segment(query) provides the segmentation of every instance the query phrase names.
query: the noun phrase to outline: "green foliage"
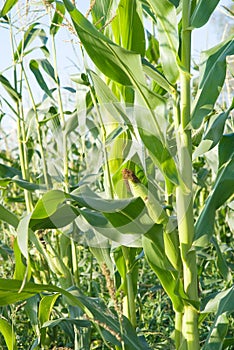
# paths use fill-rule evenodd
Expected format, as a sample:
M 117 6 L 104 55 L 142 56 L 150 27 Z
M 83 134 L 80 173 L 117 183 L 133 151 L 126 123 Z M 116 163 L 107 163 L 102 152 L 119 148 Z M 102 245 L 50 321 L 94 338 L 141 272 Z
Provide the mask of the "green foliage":
M 0 81 L 3 92 L 0 97 L 1 122 L 12 116 L 17 125 L 17 135 L 12 146 L 8 144 L 8 136 L 2 123 L 0 178 L 1 201 L 0 206 L 0 328 L 2 349 L 54 349 L 60 347 L 78 349 L 167 349 L 190 350 L 231 349 L 234 343 L 233 326 L 232 250 L 234 167 L 233 101 L 222 91 L 230 64 L 228 58 L 234 54 L 232 36 L 201 54 L 198 76 L 198 87 L 191 88 L 190 38 L 193 29 L 207 24 L 219 1 L 157 0 L 92 1 L 86 17 L 70 0 L 45 2 L 38 12 L 38 17 L 29 21 L 28 11 L 34 11 L 30 2 L 18 12 L 25 11 L 26 20 L 22 31 L 18 26 L 16 1 L 5 1 L 1 11 L 1 25 L 8 28 L 12 45 L 12 63 L 0 73 Z M 74 61 L 70 85 L 63 85 L 58 62 L 60 55 L 58 43 L 64 28 L 70 30 L 81 45 L 71 47 L 83 61 L 80 68 Z

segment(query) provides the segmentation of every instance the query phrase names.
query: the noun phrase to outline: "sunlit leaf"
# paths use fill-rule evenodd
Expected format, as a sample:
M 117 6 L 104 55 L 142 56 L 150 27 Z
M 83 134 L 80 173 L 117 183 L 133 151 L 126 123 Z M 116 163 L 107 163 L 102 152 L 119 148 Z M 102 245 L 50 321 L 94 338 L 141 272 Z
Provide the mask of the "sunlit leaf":
M 5 319 L 1 317 L 0 320 L 0 331 L 2 334 L 6 343 L 8 349 L 11 350 L 17 350 L 16 339 L 12 324 L 11 324 Z
M 3 7 L 1 11 L 1 17 L 4 17 L 13 7 L 18 1 L 19 0 L 6 0 Z
M 148 2 L 155 13 L 157 20 L 158 38 L 159 42 L 160 58 L 162 63 L 164 74 L 168 80 L 172 83 L 176 82 L 179 76 L 179 70 L 177 60 L 177 54 L 179 46 L 179 39 L 177 29 L 177 21 L 176 10 L 175 6 L 171 4 L 168 0 L 148 0 Z
M 61 26 L 62 23 L 64 18 L 63 16 L 65 13 L 65 8 L 64 4 L 60 1 L 56 1 L 56 7 L 55 12 L 53 17 L 52 22 L 50 29 L 50 34 L 55 35 L 57 35 L 56 34 Z
M 112 21 L 112 26 L 114 33 L 116 32 L 119 37 L 118 43 L 124 48 L 130 51 L 133 51 L 140 54 L 144 57 L 145 49 L 145 39 L 144 28 L 139 14 L 137 10 L 137 0 L 120 0 L 117 11 L 117 15 L 113 22 Z

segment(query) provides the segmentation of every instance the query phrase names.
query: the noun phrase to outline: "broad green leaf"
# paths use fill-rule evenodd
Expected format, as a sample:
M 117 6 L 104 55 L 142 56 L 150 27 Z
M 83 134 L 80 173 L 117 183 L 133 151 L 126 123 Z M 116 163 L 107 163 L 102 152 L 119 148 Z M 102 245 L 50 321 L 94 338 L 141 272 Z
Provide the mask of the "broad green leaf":
M 226 74 L 226 57 L 234 54 L 234 39 L 229 39 L 206 51 L 202 53 L 201 58 L 201 62 L 199 84 L 198 90 L 194 100 L 191 118 L 191 122 L 192 126 L 196 129 L 201 125 L 203 118 L 211 112 L 223 86 Z
M 171 299 L 173 304 L 173 308 L 177 311 L 182 312 L 184 305 L 183 300 L 176 291 L 178 287 L 179 279 L 179 272 L 174 273 L 173 268 L 167 257 L 164 246 L 163 237 L 163 225 L 155 225 L 147 234 L 143 235 L 142 239 L 142 243 L 145 255 L 148 262 L 151 267 L 156 274 L 160 281 L 163 287 Z
M 63 16 L 65 13 L 65 8 L 64 4 L 60 1 L 56 1 L 56 7 L 55 11 L 50 28 L 50 34 L 55 35 L 56 35 L 59 29 L 60 28 L 64 18 Z
M 129 51 L 133 51 L 140 54 L 144 57 L 145 51 L 145 37 L 143 24 L 139 14 L 137 10 L 137 0 L 120 0 L 117 11 L 117 15 L 112 23 L 112 27 L 119 37 L 118 44 Z
M 46 217 L 38 219 L 38 218 L 33 217 L 30 221 L 30 228 L 33 230 L 46 229 L 61 228 L 66 226 L 73 222 L 77 217 L 79 213 L 76 208 L 72 206 L 67 204 L 63 204 L 58 206 L 57 210 Z
M 221 206 L 230 198 L 234 195 L 234 149 L 229 147 L 233 146 L 234 134 L 232 134 L 232 137 L 223 137 L 225 140 L 225 148 L 221 139 L 219 150 L 219 156 L 221 157 L 223 152 L 220 153 L 220 149 L 224 152 L 227 148 L 229 150 L 227 153 L 229 158 L 226 157 L 221 160 L 219 170 L 212 190 L 209 196 L 206 201 L 205 205 L 196 223 L 195 230 L 195 238 L 194 245 L 200 247 L 205 247 L 209 242 L 212 236 L 214 229 L 215 211 Z
M 159 50 L 159 43 L 157 39 L 149 32 L 147 30 L 148 47 L 146 51 L 146 56 L 150 63 L 153 64 L 158 64 L 159 59 L 160 55 Z
M 202 140 L 199 145 L 195 150 L 193 154 L 194 159 L 199 156 L 210 150 L 216 146 L 220 140 L 222 138 L 226 120 L 229 116 L 230 112 L 234 107 L 234 104 L 233 106 L 225 112 L 210 118 L 208 125 L 207 130 Z
M 16 339 L 12 324 L 11 324 L 5 319 L 1 317 L 0 318 L 0 331 L 2 334 L 4 338 L 8 350 L 17 350 Z M 2 343 L 1 345 L 3 345 Z
M 3 7 L 1 11 L 1 17 L 4 17 L 13 7 L 18 1 L 19 0 L 6 0 Z
M 220 0 L 199 0 L 192 14 L 191 19 L 191 27 L 194 28 L 199 28 L 206 24 L 214 11 Z
M 4 88 L 15 102 L 19 101 L 21 99 L 21 95 L 17 92 L 17 90 L 13 88 L 8 79 L 6 78 L 1 74 L 0 75 L 0 82 L 3 86 Z
M 147 0 L 156 15 L 157 21 L 158 37 L 159 43 L 160 57 L 162 64 L 164 74 L 170 83 L 174 84 L 177 80 L 179 76 L 179 70 L 177 60 L 177 54 L 179 46 L 179 40 L 177 28 L 177 23 L 176 10 L 175 6 L 171 4 L 168 0 Z
M 60 295 L 59 293 L 55 294 L 45 296 L 41 299 L 39 304 L 38 315 L 41 327 L 42 326 L 43 326 L 45 322 L 49 321 L 50 316 L 54 305 L 56 301 Z M 44 345 L 44 343 L 46 336 L 46 329 L 41 329 L 40 342 L 41 345 Z
M 29 64 L 30 68 L 34 75 L 38 83 L 41 88 L 45 93 L 48 96 L 52 99 L 54 99 L 51 91 L 48 87 L 41 72 L 39 68 L 39 62 L 36 60 L 32 59 Z
M 31 218 L 34 219 L 42 219 L 52 215 L 57 209 L 59 205 L 63 203 L 66 199 L 67 198 L 66 194 L 62 191 L 58 190 L 52 190 L 47 192 L 42 196 L 42 197 L 37 203 L 32 214 Z
M 16 215 L 11 211 L 6 208 L 2 205 L 0 203 L 0 220 L 6 222 L 10 225 L 14 227 L 16 229 L 18 225 L 19 221 Z

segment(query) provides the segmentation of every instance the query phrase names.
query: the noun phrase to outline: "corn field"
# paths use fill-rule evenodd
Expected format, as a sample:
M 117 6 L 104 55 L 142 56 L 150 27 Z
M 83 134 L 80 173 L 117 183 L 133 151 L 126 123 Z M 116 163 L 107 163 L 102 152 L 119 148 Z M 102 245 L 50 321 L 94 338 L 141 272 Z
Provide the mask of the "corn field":
M 0 33 L 7 37 L 12 56 L 0 75 L 0 263 L 0 350 L 28 349 L 121 350 L 171 349 L 182 350 L 230 350 L 234 348 L 233 234 L 234 230 L 234 100 L 233 95 L 234 63 L 233 6 L 222 6 L 222 20 L 229 25 L 218 45 L 199 53 L 199 59 L 193 57 L 192 45 L 194 32 L 209 23 L 220 5 L 220 0 L 96 0 L 87 2 L 85 12 L 79 1 L 60 0 L 30 1 L 5 0 L 1 5 Z M 66 33 L 70 66 L 61 72 L 61 33 Z

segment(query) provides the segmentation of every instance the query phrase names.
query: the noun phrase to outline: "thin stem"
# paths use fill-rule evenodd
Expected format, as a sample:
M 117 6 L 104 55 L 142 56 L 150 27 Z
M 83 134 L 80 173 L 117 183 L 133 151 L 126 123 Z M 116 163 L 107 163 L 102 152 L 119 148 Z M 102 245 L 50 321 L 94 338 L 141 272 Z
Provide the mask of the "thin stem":
M 61 118 L 63 133 L 63 163 L 64 179 L 64 183 L 65 191 L 69 191 L 69 181 L 68 160 L 68 150 L 67 137 L 65 131 L 65 118 L 64 114 L 62 98 L 60 84 L 58 75 L 57 62 L 57 58 L 55 41 L 55 37 L 56 36 L 52 35 L 52 45 L 53 59 L 53 63 L 55 79 L 57 87 L 58 101 L 59 109 L 59 113 Z
M 17 113 L 17 132 L 19 152 L 21 170 L 23 179 L 30 181 L 29 169 L 27 149 L 26 140 L 26 134 L 24 117 L 24 113 L 22 101 L 22 96 L 21 99 L 16 101 Z M 14 87 L 16 91 L 18 91 L 17 84 L 17 71 L 16 64 L 14 60 L 14 41 L 12 27 L 10 24 L 10 38 L 12 54 L 14 65 Z M 28 214 L 33 210 L 33 202 L 31 193 L 25 189 L 24 192 L 26 207 Z M 21 68 L 19 77 L 20 85 L 20 94 L 22 94 L 22 70 Z
M 42 132 L 40 127 L 39 118 L 36 106 L 32 92 L 27 76 L 22 63 L 22 67 L 24 74 L 25 80 L 29 94 L 32 104 L 35 115 L 37 130 L 38 139 L 40 150 L 43 168 L 43 173 L 45 181 L 46 187 L 48 190 L 49 188 L 49 181 L 47 167 L 45 156 L 45 151 L 43 145 L 43 141 Z

